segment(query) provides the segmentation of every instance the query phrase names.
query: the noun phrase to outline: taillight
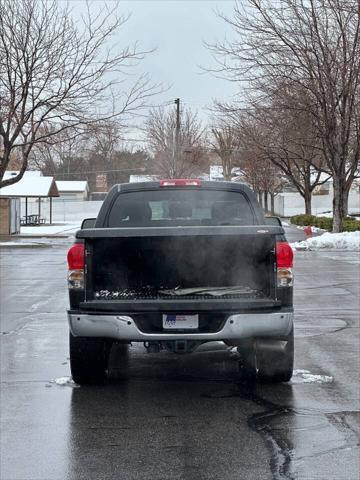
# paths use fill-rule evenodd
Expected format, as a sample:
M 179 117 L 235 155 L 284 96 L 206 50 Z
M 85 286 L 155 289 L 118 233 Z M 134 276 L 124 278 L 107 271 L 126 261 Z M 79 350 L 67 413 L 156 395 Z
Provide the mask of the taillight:
M 160 187 L 169 186 L 200 186 L 201 184 L 201 180 L 197 179 L 162 179 L 164 180 L 160 180 Z
M 75 289 L 84 289 L 84 281 L 85 249 L 84 244 L 78 243 L 80 244 L 74 244 L 69 250 L 67 256 L 69 273 L 68 271 L 68 288 Z
M 84 244 L 80 243 L 77 243 L 72 246 L 69 250 L 67 255 L 68 265 L 69 270 L 82 269 L 84 268 L 85 249 Z
M 281 241 L 276 243 L 276 252 L 277 274 L 277 287 L 292 286 L 293 284 L 293 275 L 292 271 L 293 263 L 293 251 L 290 245 L 286 242 Z

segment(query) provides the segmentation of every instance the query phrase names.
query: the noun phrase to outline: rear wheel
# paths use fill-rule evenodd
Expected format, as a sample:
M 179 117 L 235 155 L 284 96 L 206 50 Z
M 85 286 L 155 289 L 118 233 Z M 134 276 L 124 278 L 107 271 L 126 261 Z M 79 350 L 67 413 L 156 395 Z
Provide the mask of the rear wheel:
M 107 342 L 105 340 L 93 337 L 75 337 L 70 333 L 69 345 L 70 349 L 70 364 L 72 377 L 75 382 L 81 385 L 90 384 L 100 384 L 105 382 L 108 363 L 109 350 Z
M 291 378 L 293 373 L 294 355 L 294 334 L 293 329 L 288 336 L 280 341 L 284 342 L 282 350 L 276 351 L 272 351 L 265 348 L 260 348 L 256 347 L 256 359 L 257 379 L 264 382 L 276 383 L 281 382 L 288 382 Z
M 246 381 L 257 381 L 271 383 L 288 382 L 291 378 L 293 373 L 294 353 L 294 333 L 293 329 L 288 336 L 269 340 L 264 339 L 260 341 L 248 341 L 238 348 L 242 358 L 241 376 Z M 274 339 L 278 345 L 276 350 L 274 349 Z

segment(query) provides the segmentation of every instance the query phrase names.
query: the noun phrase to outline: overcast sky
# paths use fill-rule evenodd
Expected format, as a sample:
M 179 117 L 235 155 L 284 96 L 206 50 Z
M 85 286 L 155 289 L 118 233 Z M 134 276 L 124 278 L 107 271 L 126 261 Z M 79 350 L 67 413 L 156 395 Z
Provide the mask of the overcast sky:
M 102 9 L 106 3 L 111 7 L 118 3 L 120 14 L 131 14 L 130 18 L 117 34 L 120 48 L 138 41 L 139 49 L 146 50 L 157 49 L 143 60 L 137 68 L 137 73 L 148 72 L 155 83 L 160 83 L 170 88 L 152 100 L 155 104 L 164 105 L 173 103 L 175 98 L 180 98 L 182 105 L 198 111 L 199 116 L 204 123 L 208 122 L 211 114 L 207 109 L 214 99 L 230 100 L 236 93 L 236 86 L 227 80 L 216 78 L 209 73 L 203 71 L 201 67 L 215 67 L 215 62 L 203 42 L 213 43 L 231 35 L 231 30 L 222 19 L 217 16 L 217 10 L 230 17 L 235 4 L 234 0 L 96 0 L 90 3 L 92 10 Z M 85 6 L 84 0 L 69 0 L 75 12 L 83 11 Z M 138 138 L 139 133 L 131 136 Z
M 171 89 L 161 96 L 164 102 L 179 96 L 184 104 L 201 110 L 215 98 L 229 99 L 235 92 L 235 85 L 225 80 L 215 78 L 210 74 L 202 72 L 200 66 L 215 66 L 210 54 L 204 45 L 204 41 L 212 42 L 218 39 L 222 39 L 229 30 L 225 23 L 216 15 L 215 10 L 218 9 L 227 14 L 231 13 L 235 2 L 231 0 L 216 1 L 206 0 L 178 0 L 174 1 L 164 0 L 125 0 L 120 2 L 120 8 L 133 13 L 125 28 L 129 41 L 138 40 L 141 46 L 148 48 L 156 47 L 158 49 L 142 63 L 141 68 L 150 73 L 156 81 L 162 82 L 166 85 L 172 85 Z

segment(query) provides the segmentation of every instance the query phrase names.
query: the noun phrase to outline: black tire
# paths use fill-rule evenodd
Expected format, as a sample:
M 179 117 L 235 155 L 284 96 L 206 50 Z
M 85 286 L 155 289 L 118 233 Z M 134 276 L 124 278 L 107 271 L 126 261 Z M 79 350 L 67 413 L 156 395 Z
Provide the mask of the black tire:
M 94 337 L 75 337 L 70 333 L 69 343 L 70 355 L 70 364 L 72 377 L 75 383 L 82 385 L 91 384 L 103 384 L 106 378 L 108 362 L 109 350 L 107 342 L 105 340 Z
M 293 329 L 288 336 L 283 339 L 287 342 L 285 349 L 280 352 L 272 352 L 259 349 L 255 346 L 256 367 L 257 373 L 257 378 L 259 381 L 271 383 L 288 382 L 291 378 L 293 373 L 294 355 L 294 333 Z
M 241 382 L 248 384 L 255 383 L 257 379 L 255 345 L 253 340 L 245 341 L 239 348 L 238 346 L 238 351 L 241 357 L 241 361 L 239 363 L 239 373 Z
M 114 342 L 111 349 L 109 356 L 108 363 L 108 380 L 126 380 L 128 377 L 129 353 L 129 344 L 123 344 L 118 342 Z

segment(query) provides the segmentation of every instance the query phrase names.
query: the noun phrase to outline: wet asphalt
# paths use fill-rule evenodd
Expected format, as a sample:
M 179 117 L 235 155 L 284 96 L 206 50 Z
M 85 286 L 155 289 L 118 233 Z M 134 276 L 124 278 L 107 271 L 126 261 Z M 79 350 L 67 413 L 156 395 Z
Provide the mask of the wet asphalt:
M 115 347 L 111 353 L 110 379 L 105 386 L 77 387 L 62 377 L 69 377 L 66 274 L 66 253 L 70 239 L 53 239 L 49 248 L 4 248 L 0 250 L 1 272 L 1 457 L 0 480 L 124 479 L 128 480 L 289 479 L 359 480 L 359 374 L 360 354 L 359 331 L 359 254 L 354 252 L 295 252 L 296 366 L 297 373 L 289 384 L 251 386 L 241 379 L 238 356 L 220 343 L 207 344 L 191 355 L 177 356 L 164 352 L 149 355 L 141 344 L 131 345 L 127 358 Z M 292 242 L 304 234 L 290 227 L 287 238 Z

